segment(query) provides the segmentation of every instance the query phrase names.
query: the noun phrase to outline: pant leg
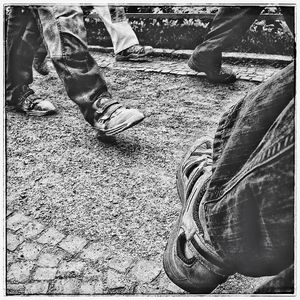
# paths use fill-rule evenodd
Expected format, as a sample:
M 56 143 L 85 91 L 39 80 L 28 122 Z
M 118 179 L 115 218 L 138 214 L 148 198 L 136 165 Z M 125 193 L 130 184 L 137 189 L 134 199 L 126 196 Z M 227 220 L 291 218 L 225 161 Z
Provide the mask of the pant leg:
M 24 86 L 27 86 L 31 84 L 33 80 L 32 73 L 32 65 L 34 52 L 37 46 L 39 35 L 37 25 L 29 9 L 25 7 L 16 6 L 12 6 L 10 12 L 8 19 L 7 29 L 6 52 L 6 102 L 13 105 L 14 103 L 23 92 Z
M 34 58 L 36 60 L 40 62 L 43 62 L 46 58 L 48 54 L 47 49 L 42 39 L 40 45 L 38 48 L 35 53 Z
M 295 35 L 295 8 L 291 6 L 281 6 L 281 11 L 288 26 L 292 33 L 294 37 Z
M 286 268 L 293 263 L 294 247 L 293 217 L 294 213 L 294 96 L 295 92 L 294 79 L 294 64 L 291 64 L 238 103 L 221 121 L 214 142 L 213 175 L 203 201 L 205 209 L 207 230 L 212 243 L 220 255 L 239 272 L 245 275 L 252 276 L 273 275 Z
M 68 96 L 78 105 L 87 121 L 92 125 L 94 121 L 93 117 L 94 111 L 92 107 L 93 102 L 98 98 L 100 94 L 107 92 L 107 86 L 103 75 L 96 62 L 90 54 L 87 47 L 86 32 L 84 24 L 82 9 L 78 6 L 39 6 L 36 10 L 43 38 L 48 50 L 51 59 L 56 70 L 66 89 Z
M 210 25 L 210 29 L 208 33 L 205 38 L 204 42 L 196 47 L 193 54 L 194 56 L 198 53 L 203 52 L 224 51 L 224 49 L 232 45 L 236 42 L 240 40 L 241 36 L 246 32 L 262 10 L 262 7 L 256 6 L 252 6 L 248 7 L 246 6 L 244 7 L 222 7 L 218 12 Z
M 114 53 L 116 54 L 134 45 L 140 44 L 126 17 L 124 7 L 111 8 L 110 10 L 108 6 L 95 6 L 94 8 L 97 13 L 103 22 L 111 38 L 114 49 Z

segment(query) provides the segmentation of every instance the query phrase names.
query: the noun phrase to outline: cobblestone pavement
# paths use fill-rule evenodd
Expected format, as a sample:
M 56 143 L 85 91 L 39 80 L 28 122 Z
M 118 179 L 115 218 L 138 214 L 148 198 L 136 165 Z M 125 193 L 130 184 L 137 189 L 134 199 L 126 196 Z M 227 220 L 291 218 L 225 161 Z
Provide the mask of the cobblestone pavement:
M 89 241 L 81 237 L 72 235 L 67 236 L 52 227 L 49 228 L 22 213 L 7 211 L 7 285 L 6 290 L 8 295 L 40 295 L 44 294 L 71 295 L 114 294 L 184 294 L 185 292 L 170 281 L 165 274 L 162 268 L 162 264 L 152 260 L 142 259 L 135 259 L 125 253 L 119 257 L 107 257 L 103 252 L 102 243 L 95 241 Z M 226 293 L 238 293 L 251 293 L 260 284 L 269 278 L 248 278 L 235 275 L 228 279 L 229 284 L 234 281 L 236 291 L 225 289 Z M 224 286 L 220 285 L 213 293 L 224 293 Z M 243 285 L 243 289 L 239 291 L 239 285 Z
M 42 224 L 18 211 L 7 211 L 7 233 L 6 272 L 7 278 L 6 294 L 11 295 L 25 294 L 29 295 L 54 294 L 74 295 L 107 294 L 180 294 L 186 293 L 171 282 L 163 271 L 161 254 L 156 260 L 132 257 L 125 252 L 120 256 L 114 257 L 107 256 L 99 241 L 85 239 L 79 236 L 71 235 L 65 235 L 54 228 Z M 180 60 L 176 61 L 164 60 L 157 58 L 142 64 L 134 64 L 129 62 L 115 63 L 112 55 L 95 53 L 93 55 L 101 67 L 132 71 L 151 72 L 170 74 L 182 76 L 204 76 L 204 74 L 194 72 L 189 69 L 185 61 Z M 234 275 L 224 284 L 217 288 L 213 293 L 252 293 L 259 284 L 268 279 L 268 277 L 256 279 L 239 275 Z M 233 70 L 237 73 L 240 80 L 247 80 L 260 82 L 268 78 L 278 70 L 278 68 L 268 67 L 255 67 L 233 66 Z
M 161 58 L 153 58 L 146 60 L 141 63 L 125 62 L 115 62 L 113 56 L 107 54 L 94 52 L 93 55 L 96 59 L 100 67 L 105 68 L 112 68 L 117 70 L 134 71 L 149 72 L 166 74 L 170 74 L 182 76 L 190 76 L 205 77 L 205 74 L 203 73 L 196 72 L 190 69 L 187 64 L 187 60 L 178 59 L 178 60 L 175 59 L 169 60 Z M 236 73 L 238 79 L 260 83 L 269 78 L 276 73 L 280 69 L 276 67 L 262 65 L 258 66 L 249 64 L 249 66 L 235 65 L 231 65 L 224 63 L 223 66 L 226 67 L 230 67 L 231 70 Z

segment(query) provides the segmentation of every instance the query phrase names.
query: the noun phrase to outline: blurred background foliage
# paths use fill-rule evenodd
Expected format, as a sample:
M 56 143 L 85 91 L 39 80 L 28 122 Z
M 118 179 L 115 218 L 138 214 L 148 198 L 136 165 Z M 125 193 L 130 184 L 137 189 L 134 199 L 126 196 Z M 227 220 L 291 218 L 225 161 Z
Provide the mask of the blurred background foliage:
M 128 19 L 139 40 L 141 45 L 150 45 L 156 48 L 183 49 L 193 49 L 202 42 L 208 29 L 211 19 L 151 19 L 139 18 L 141 19 Z M 255 22 L 244 35 L 241 41 L 239 41 L 231 48 L 225 50 L 232 51 L 252 53 L 261 53 L 287 55 L 294 55 L 294 40 L 285 22 L 278 20 L 261 20 Z M 128 13 L 194 13 L 217 13 L 218 7 L 175 6 L 126 6 L 124 10 Z M 89 44 L 107 47 L 112 46 L 110 38 L 103 24 L 100 19 L 85 18 Z M 280 9 L 276 7 L 268 7 L 264 9 L 263 13 L 274 14 L 280 13 Z M 94 11 L 92 7 L 83 7 L 85 16 Z

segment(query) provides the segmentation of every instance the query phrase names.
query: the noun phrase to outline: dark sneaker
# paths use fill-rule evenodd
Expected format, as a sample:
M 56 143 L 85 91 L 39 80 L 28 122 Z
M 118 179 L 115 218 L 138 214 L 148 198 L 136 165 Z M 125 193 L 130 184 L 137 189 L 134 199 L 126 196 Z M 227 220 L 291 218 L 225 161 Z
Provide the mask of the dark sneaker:
M 96 110 L 94 114 L 94 127 L 98 130 L 99 136 L 112 136 L 121 132 L 137 124 L 143 120 L 144 116 L 139 110 L 135 109 L 127 109 L 117 102 L 108 97 L 102 97 L 93 104 L 93 108 Z
M 116 61 L 139 61 L 149 54 L 153 53 L 153 48 L 150 46 L 148 46 L 134 45 L 116 54 L 115 57 Z
M 217 286 L 225 281 L 229 275 L 234 273 L 224 263 L 221 257 L 217 254 L 210 241 L 205 224 L 205 218 L 201 212 L 205 208 L 201 204 L 201 200 L 204 195 L 211 176 L 212 148 L 212 143 L 210 139 L 204 138 L 196 142 L 181 163 L 177 175 L 177 187 L 182 204 L 182 209 L 176 225 L 170 236 L 163 258 L 163 263 L 165 271 L 169 278 L 177 285 L 183 289 L 191 293 L 207 294 L 213 291 Z
M 44 76 L 48 75 L 50 71 L 49 70 L 47 63 L 47 60 L 45 59 L 41 61 L 40 59 L 36 58 L 34 58 L 33 63 L 33 68 L 40 74 Z
M 28 88 L 27 87 L 19 98 L 18 98 L 14 107 L 17 111 L 20 111 L 26 113 L 27 115 L 38 116 L 43 116 L 48 115 L 55 114 L 57 111 L 55 107 L 51 102 L 47 100 L 43 100 L 36 96 L 32 90 Z
M 236 81 L 236 75 L 230 70 L 226 68 L 221 67 L 221 52 L 217 52 L 216 54 L 207 53 L 203 53 L 195 55 L 192 54 L 188 62 L 188 66 L 193 70 L 197 72 L 202 72 L 206 73 L 208 80 L 215 83 L 232 83 Z

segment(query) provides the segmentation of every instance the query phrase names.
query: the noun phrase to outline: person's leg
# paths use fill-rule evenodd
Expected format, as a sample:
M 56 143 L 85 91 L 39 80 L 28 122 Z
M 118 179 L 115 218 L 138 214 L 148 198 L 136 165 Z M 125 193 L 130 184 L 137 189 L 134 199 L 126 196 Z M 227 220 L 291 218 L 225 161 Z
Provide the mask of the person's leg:
M 212 22 L 209 30 L 203 42 L 196 47 L 188 63 L 189 67 L 199 72 L 206 72 L 208 79 L 214 82 L 220 82 L 227 83 L 235 81 L 235 75 L 230 71 L 221 68 L 222 60 L 222 51 L 236 42 L 240 40 L 241 37 L 247 30 L 260 13 L 263 7 L 255 6 L 246 7 L 221 7 Z
M 164 257 L 165 271 L 173 282 L 191 292 L 205 293 L 210 292 L 230 274 L 236 272 L 251 276 L 274 275 L 293 263 L 293 212 L 294 166 L 294 65 L 291 64 L 247 96 L 224 115 L 220 123 L 214 139 L 213 150 L 211 146 L 197 145 L 181 166 L 177 182 L 179 193 L 183 203 L 183 207 L 177 226 L 170 237 Z M 207 156 L 213 160 L 212 166 Z M 199 151 L 201 147 L 207 149 Z
M 22 7 L 18 6 L 11 6 L 8 18 L 7 29 L 6 52 L 6 104 L 12 104 L 16 102 L 24 85 L 28 85 L 32 83 L 32 68 L 33 50 L 30 45 L 26 44 L 23 39 L 24 32 L 28 26 L 29 18 L 29 12 Z
M 280 8 L 286 22 L 290 30 L 294 37 L 295 35 L 295 8 L 292 6 L 281 6 Z
M 47 65 L 47 61 L 46 58 L 48 53 L 45 45 L 41 39 L 41 42 L 39 48 L 36 50 L 33 61 L 33 68 L 40 74 L 44 76 L 49 74 L 49 69 Z
M 57 112 L 52 103 L 47 100 L 43 100 L 34 95 L 34 91 L 28 87 L 33 82 L 32 71 L 33 54 L 37 48 L 39 35 L 36 23 L 28 7 L 12 6 L 9 14 L 7 28 L 6 53 L 6 104 L 30 115 L 34 115 L 41 116 Z
M 68 96 L 78 105 L 86 120 L 103 135 L 112 135 L 122 131 L 140 122 L 144 117 L 142 113 L 135 109 L 126 109 L 120 104 L 113 100 L 108 92 L 106 83 L 100 69 L 95 61 L 88 51 L 82 9 L 78 6 L 40 6 L 33 11 L 36 13 L 42 31 L 41 33 L 55 68 L 66 89 Z
M 125 11 L 123 7 L 110 7 L 106 6 L 94 6 L 94 9 L 103 22 L 111 38 L 113 46 L 117 61 L 121 61 L 133 59 L 137 59 L 145 56 L 153 52 L 152 47 L 148 46 L 142 46 L 140 45 L 136 35 L 132 29 L 126 17 Z

